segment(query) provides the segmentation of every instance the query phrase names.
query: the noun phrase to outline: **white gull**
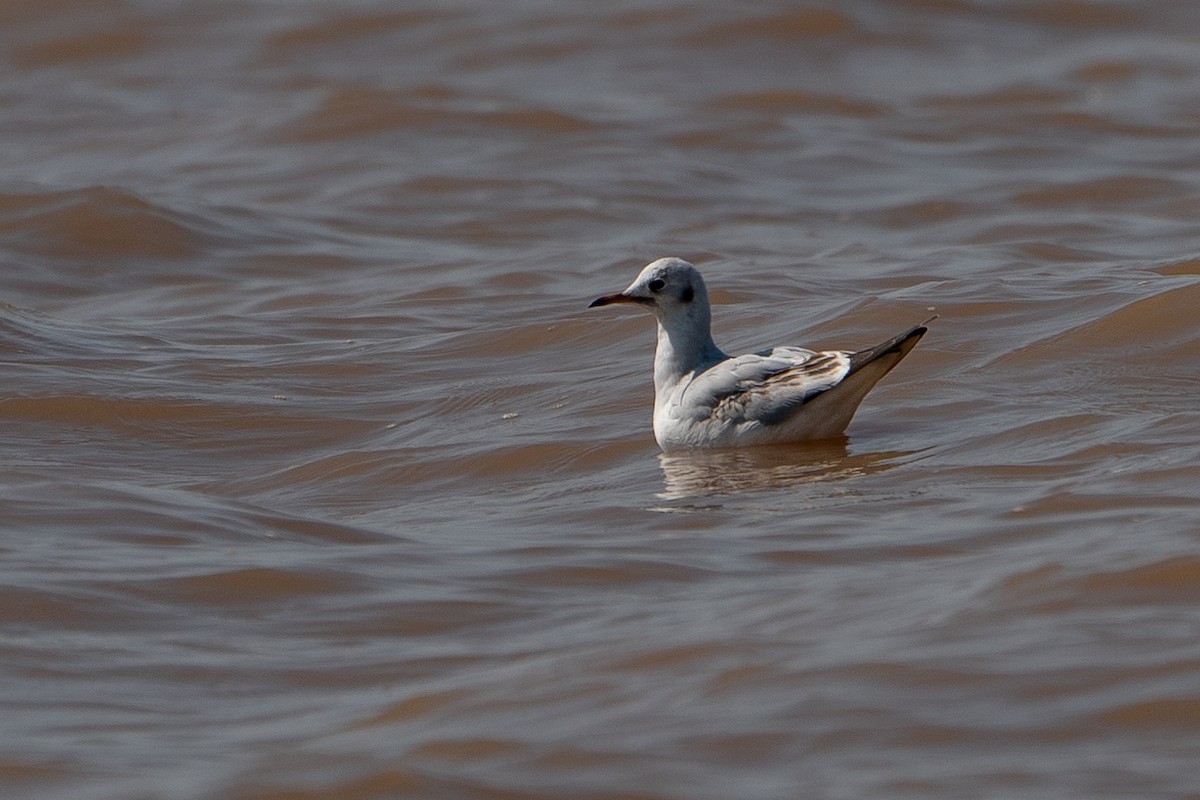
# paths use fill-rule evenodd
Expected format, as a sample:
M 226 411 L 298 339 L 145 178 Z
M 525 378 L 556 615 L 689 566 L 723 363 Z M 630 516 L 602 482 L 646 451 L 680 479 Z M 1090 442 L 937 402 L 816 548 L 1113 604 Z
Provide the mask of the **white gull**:
M 677 258 L 663 258 L 648 264 L 626 290 L 596 298 L 588 308 L 618 303 L 635 303 L 651 309 L 657 320 L 657 345 L 654 363 L 655 400 L 653 421 L 654 435 L 662 450 L 787 443 L 841 436 L 867 392 L 911 350 L 927 330 L 923 323 L 876 346 L 858 351 L 818 351 L 786 346 L 733 357 L 720 350 L 712 340 L 710 305 L 702 275 L 692 264 Z

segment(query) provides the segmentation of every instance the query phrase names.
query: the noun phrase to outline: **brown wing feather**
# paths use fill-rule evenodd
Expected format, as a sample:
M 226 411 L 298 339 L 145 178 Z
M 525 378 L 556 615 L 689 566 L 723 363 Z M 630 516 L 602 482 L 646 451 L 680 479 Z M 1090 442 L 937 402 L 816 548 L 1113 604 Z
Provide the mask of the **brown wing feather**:
M 845 357 L 845 353 L 819 352 L 807 361 L 765 376 L 759 381 L 737 392 L 721 398 L 714 410 L 715 415 L 721 418 L 747 418 L 749 409 L 757 405 L 763 410 L 752 417 L 764 425 L 772 425 L 789 417 L 795 408 L 829 388 L 814 388 L 812 383 L 836 376 L 842 367 L 839 357 Z M 802 390 L 807 387 L 809 391 L 798 392 L 787 402 L 769 402 L 772 396 L 778 398 L 782 390 L 791 389 Z

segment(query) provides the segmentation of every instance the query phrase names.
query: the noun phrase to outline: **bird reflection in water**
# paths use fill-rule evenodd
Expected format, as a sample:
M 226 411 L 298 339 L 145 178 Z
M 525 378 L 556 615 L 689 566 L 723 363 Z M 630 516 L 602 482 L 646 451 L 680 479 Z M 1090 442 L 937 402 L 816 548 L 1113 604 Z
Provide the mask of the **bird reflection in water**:
M 893 451 L 850 454 L 846 436 L 835 439 L 802 444 L 714 450 L 681 451 L 659 455 L 664 481 L 664 490 L 656 496 L 660 499 L 675 500 L 781 489 L 804 484 L 842 480 L 884 471 L 903 462 L 913 452 Z

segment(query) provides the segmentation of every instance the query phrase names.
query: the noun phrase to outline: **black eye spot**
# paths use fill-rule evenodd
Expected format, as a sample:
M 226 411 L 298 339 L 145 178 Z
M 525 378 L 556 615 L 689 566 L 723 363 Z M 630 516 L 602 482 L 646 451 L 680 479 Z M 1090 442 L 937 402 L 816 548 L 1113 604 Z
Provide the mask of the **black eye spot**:
M 655 278 L 647 283 L 648 287 L 652 293 L 659 293 L 665 286 L 665 280 Z
M 694 297 L 694 291 L 691 285 L 687 285 L 682 291 L 680 295 L 680 301 L 684 303 L 690 303 Z

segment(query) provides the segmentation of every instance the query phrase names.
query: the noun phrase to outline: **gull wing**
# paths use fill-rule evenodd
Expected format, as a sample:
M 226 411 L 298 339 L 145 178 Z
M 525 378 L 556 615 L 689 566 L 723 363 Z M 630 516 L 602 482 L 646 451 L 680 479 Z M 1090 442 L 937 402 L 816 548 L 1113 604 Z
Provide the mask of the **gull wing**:
M 777 424 L 789 418 L 803 404 L 838 384 L 851 371 L 850 354 L 842 351 L 816 352 L 796 347 L 779 347 L 772 350 L 730 358 L 715 365 L 695 377 L 684 392 L 687 398 L 706 414 L 723 421 L 738 423 L 753 422 L 768 426 Z

